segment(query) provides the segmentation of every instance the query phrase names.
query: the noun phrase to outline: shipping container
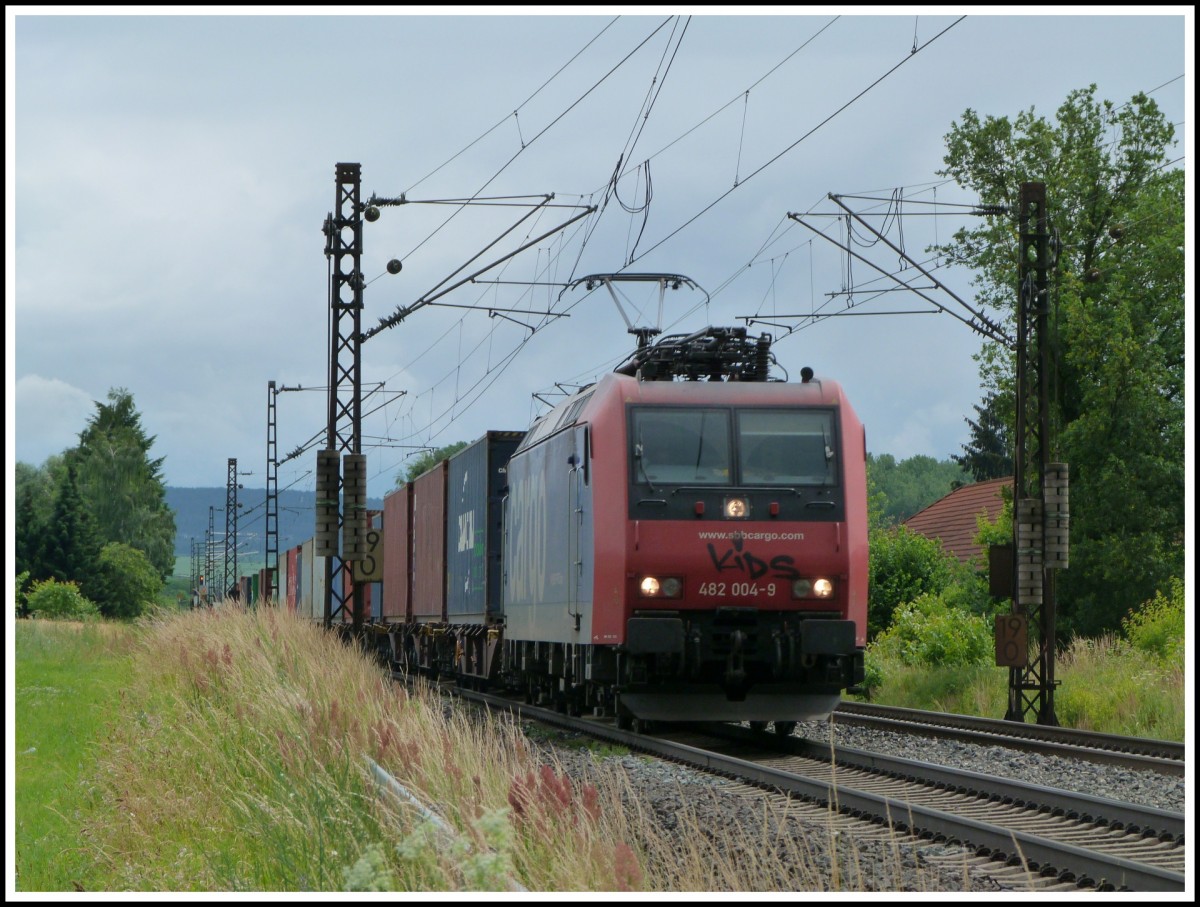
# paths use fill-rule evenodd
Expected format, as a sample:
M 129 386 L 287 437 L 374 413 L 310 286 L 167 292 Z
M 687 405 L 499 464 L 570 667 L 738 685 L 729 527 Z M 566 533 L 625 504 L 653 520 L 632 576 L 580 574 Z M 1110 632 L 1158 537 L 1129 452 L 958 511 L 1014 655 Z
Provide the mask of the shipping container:
M 372 621 L 377 623 L 382 620 L 382 582 L 373 582 L 369 584 L 368 591 L 370 606 L 370 616 Z
M 275 586 L 273 593 L 276 602 L 280 608 L 287 607 L 289 585 L 288 580 L 287 560 L 288 552 L 285 550 L 279 554 L 278 561 L 278 567 L 275 572 Z
M 406 622 L 411 620 L 411 586 L 412 484 L 406 482 L 398 489 L 385 497 L 383 518 L 384 548 L 382 611 L 383 619 L 390 622 Z
M 299 571 L 304 589 L 302 605 L 297 611 L 302 617 L 320 620 L 324 618 L 326 591 L 326 566 L 327 558 L 314 556 L 314 539 L 310 539 L 302 544 L 301 558 L 302 562 Z
M 382 580 L 376 580 L 369 584 L 367 592 L 370 605 L 368 612 L 373 622 L 379 622 L 382 617 Z M 383 510 L 368 510 L 368 539 L 372 538 L 372 531 L 382 533 L 383 521 Z M 380 543 L 373 550 L 375 557 L 383 560 L 385 556 L 384 546 Z
M 446 621 L 445 559 L 446 537 L 446 491 L 447 461 L 443 460 L 413 481 L 413 504 L 412 561 L 412 613 L 414 621 L 426 623 Z
M 311 606 L 312 610 L 309 616 L 317 620 L 323 620 L 325 617 L 326 601 L 328 597 L 328 578 L 327 569 L 331 560 L 330 558 L 315 556 L 315 546 L 309 559 L 312 591 L 311 600 Z
M 297 612 L 302 589 L 301 584 L 301 575 L 299 569 L 301 558 L 301 545 L 288 550 L 286 563 L 287 579 L 287 585 L 286 589 L 288 610 L 294 613 Z
M 490 623 L 501 614 L 501 546 L 503 530 L 502 500 L 506 486 L 506 467 L 509 459 L 524 436 L 524 431 L 491 431 L 450 458 L 448 462 L 446 519 L 447 619 L 454 624 Z

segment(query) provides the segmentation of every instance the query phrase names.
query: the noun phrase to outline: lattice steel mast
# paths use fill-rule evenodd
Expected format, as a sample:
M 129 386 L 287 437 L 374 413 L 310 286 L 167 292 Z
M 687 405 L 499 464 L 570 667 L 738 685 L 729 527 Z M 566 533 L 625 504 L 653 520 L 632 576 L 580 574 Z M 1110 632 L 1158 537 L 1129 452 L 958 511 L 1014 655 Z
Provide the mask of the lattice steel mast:
M 347 476 L 365 475 L 361 445 L 361 313 L 364 282 L 361 270 L 363 245 L 360 165 L 356 163 L 336 164 L 336 211 L 327 216 L 324 229 L 326 239 L 325 252 L 330 262 L 330 346 L 327 436 L 326 449 L 318 452 L 318 556 L 326 557 L 324 619 L 328 627 L 347 604 L 344 589 L 350 573 L 350 562 L 361 555 L 361 541 L 365 533 L 365 500 L 359 502 L 357 489 L 347 496 L 344 514 L 338 506 L 338 497 L 343 485 L 336 461 L 347 458 Z M 353 628 L 357 633 L 364 623 L 364 587 L 356 583 L 351 601 Z M 337 549 L 337 529 L 342 529 L 342 549 L 339 556 Z M 322 477 L 327 484 L 322 498 Z
M 1014 568 L 1013 611 L 1035 635 L 1036 653 L 1022 665 L 1009 666 L 1008 720 L 1023 721 L 1026 712 L 1035 711 L 1038 724 L 1058 725 L 1054 707 L 1056 640 L 1056 607 L 1053 570 L 1067 566 L 1067 464 L 1051 463 L 1051 421 L 1049 382 L 1052 363 L 1049 326 L 1050 300 L 1048 276 L 1051 252 L 1044 183 L 1022 183 L 1019 198 L 1019 242 L 1016 371 L 1016 413 L 1014 465 Z

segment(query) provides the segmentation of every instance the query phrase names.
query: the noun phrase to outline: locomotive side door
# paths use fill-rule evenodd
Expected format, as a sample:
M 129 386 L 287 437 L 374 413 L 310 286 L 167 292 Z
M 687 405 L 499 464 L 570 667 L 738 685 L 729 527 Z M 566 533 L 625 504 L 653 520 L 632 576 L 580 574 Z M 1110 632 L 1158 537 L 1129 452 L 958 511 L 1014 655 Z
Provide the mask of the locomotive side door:
M 583 515 L 583 485 L 586 468 L 586 426 L 573 428 L 567 483 L 567 535 L 566 593 L 568 618 L 573 619 L 575 632 L 580 629 L 581 614 L 580 609 L 580 577 L 582 570 L 581 545 L 580 540 Z

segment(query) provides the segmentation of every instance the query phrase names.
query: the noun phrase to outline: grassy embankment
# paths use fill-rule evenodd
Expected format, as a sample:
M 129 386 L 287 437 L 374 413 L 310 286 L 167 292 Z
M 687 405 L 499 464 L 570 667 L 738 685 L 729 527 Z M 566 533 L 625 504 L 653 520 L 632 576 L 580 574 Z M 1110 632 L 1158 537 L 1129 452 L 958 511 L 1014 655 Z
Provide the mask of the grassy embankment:
M 601 760 L 591 784 L 542 765 L 519 728 L 506 720 L 470 721 L 424 693 L 409 695 L 384 683 L 376 665 L 316 629 L 272 611 L 230 611 L 182 613 L 133 627 L 76 627 L 39 621 L 17 622 L 17 858 L 19 890 L 70 891 L 504 890 L 517 884 L 538 891 L 742 891 L 819 890 L 824 873 L 810 869 L 833 844 L 783 833 L 761 812 L 745 827 L 706 828 L 682 811 L 683 836 L 669 836 L 630 790 L 618 760 Z M 1060 667 L 1060 718 L 1071 711 L 1069 690 L 1108 687 L 1111 700 L 1122 697 L 1113 679 L 1133 673 L 1129 664 L 1106 666 L 1103 652 L 1091 659 L 1073 653 Z M 954 703 L 984 702 L 983 714 L 998 714 L 1002 697 L 946 700 L 946 682 L 935 690 L 911 677 L 901 685 L 933 700 L 900 703 L 956 711 Z M 383 766 L 417 801 L 435 807 L 450 831 L 443 832 L 406 799 L 373 782 L 366 758 Z M 1175 688 L 1147 685 L 1141 695 L 1159 703 L 1135 714 L 1182 713 L 1182 669 Z M 841 889 L 861 889 L 848 853 Z M 1110 708 L 1093 721 L 1097 729 L 1134 733 L 1109 725 Z
M 758 806 L 745 826 L 703 827 L 687 804 L 707 790 L 682 792 L 675 818 L 683 837 L 662 828 L 649 805 L 633 794 L 619 760 L 600 760 L 592 781 L 568 777 L 557 767 L 544 765 L 518 725 L 504 719 L 472 720 L 428 693 L 409 694 L 385 682 L 377 665 L 325 633 L 275 610 L 174 613 L 136 628 L 118 628 L 132 653 L 124 696 L 113 682 L 89 709 L 112 720 L 111 731 L 80 729 L 71 713 L 43 709 L 37 755 L 55 762 L 70 736 L 86 747 L 87 757 L 65 759 L 55 795 L 62 825 L 36 842 L 23 825 L 18 831 L 19 890 L 172 891 L 507 890 L 519 886 L 536 891 L 698 890 L 820 890 L 820 854 L 837 851 L 832 827 L 806 837 L 783 832 Z M 18 662 L 53 659 L 53 646 L 39 642 L 66 630 L 49 622 L 20 621 L 17 627 Z M 373 779 L 367 759 L 375 760 L 403 786 L 399 795 Z M 36 699 L 24 689 L 18 721 L 33 735 Z M 24 793 L 18 808 L 32 815 L 50 795 L 45 787 Z M 843 888 L 855 889 L 854 853 L 837 855 Z M 81 683 L 96 670 L 84 653 L 70 661 Z M 17 673 L 22 689 L 43 668 L 30 665 Z M 436 809 L 440 819 L 432 821 L 408 797 Z M 29 775 L 19 766 L 18 785 L 24 788 Z
M 1060 682 L 1054 696 L 1055 714 L 1061 726 L 1104 733 L 1177 741 L 1183 741 L 1186 728 L 1185 693 L 1185 665 L 1180 661 L 1157 660 L 1134 648 L 1121 638 L 1109 635 L 1096 640 L 1076 639 L 1064 644 L 1056 658 L 1055 679 Z M 942 667 L 915 667 L 889 661 L 880 664 L 886 681 L 869 698 L 874 703 L 950 713 L 1001 718 L 1008 708 L 1008 670 L 986 665 Z
M 129 626 L 97 622 L 87 624 L 31 620 L 17 621 L 15 727 L 17 877 L 18 891 L 68 890 L 88 872 L 91 861 L 80 835 L 84 814 L 97 805 L 87 777 L 95 765 L 96 744 L 106 736 L 109 726 L 117 717 L 121 692 L 130 682 L 133 667 L 128 657 L 133 638 Z

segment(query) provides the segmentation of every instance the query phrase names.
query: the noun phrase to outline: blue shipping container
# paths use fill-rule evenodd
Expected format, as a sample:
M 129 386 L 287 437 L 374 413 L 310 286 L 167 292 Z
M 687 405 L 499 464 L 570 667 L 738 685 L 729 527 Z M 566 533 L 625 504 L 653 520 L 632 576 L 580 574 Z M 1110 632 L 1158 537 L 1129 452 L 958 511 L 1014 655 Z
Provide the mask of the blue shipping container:
M 502 499 L 507 485 L 507 462 L 526 433 L 519 431 L 491 431 L 453 456 L 448 463 L 446 538 L 446 590 L 448 619 L 453 623 L 488 623 L 501 614 L 501 543 L 503 531 Z

